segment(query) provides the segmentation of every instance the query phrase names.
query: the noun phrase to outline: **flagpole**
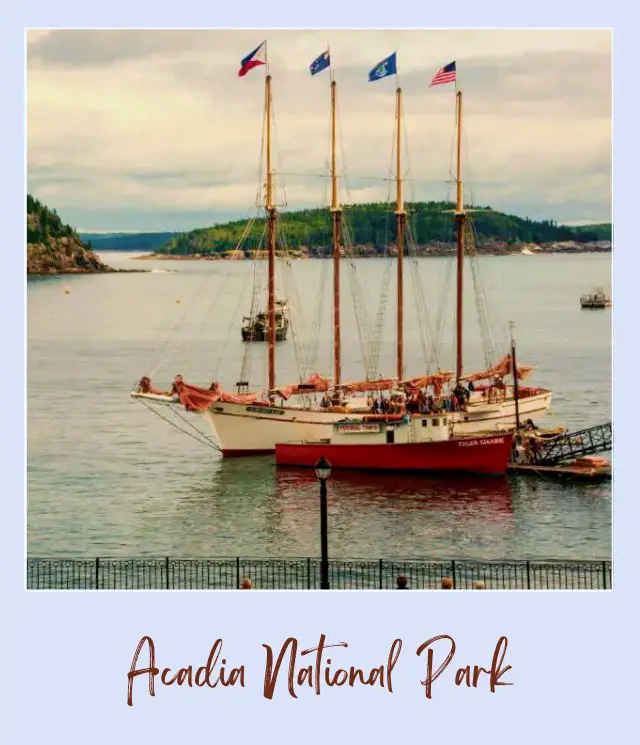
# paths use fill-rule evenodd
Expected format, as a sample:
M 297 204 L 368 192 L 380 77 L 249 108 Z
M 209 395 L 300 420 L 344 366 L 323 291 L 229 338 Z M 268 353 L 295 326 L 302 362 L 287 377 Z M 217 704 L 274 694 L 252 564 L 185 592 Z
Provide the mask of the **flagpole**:
M 455 214 L 456 236 L 457 280 L 456 329 L 456 383 L 460 382 L 463 370 L 463 280 L 465 244 L 464 246 L 465 216 L 463 201 L 463 194 L 461 152 L 462 118 L 462 92 L 458 88 L 456 79 L 456 118 L 457 122 L 456 177 L 456 205 Z
M 276 242 L 276 209 L 273 203 L 273 194 L 271 152 L 271 76 L 267 70 L 265 81 L 266 115 L 266 180 L 265 209 L 267 214 L 268 266 L 268 379 L 269 393 L 273 390 L 276 384 L 275 365 L 276 316 L 275 311 L 275 264 Z M 266 42 L 265 44 L 265 60 L 266 58 Z
M 396 208 L 395 213 L 396 221 L 397 271 L 397 376 L 399 382 L 404 376 L 404 313 L 403 290 L 403 269 L 405 213 L 403 199 L 401 162 L 402 90 L 399 85 L 399 77 L 396 71 L 396 101 L 397 105 L 396 118 L 397 125 L 396 138 Z
M 332 233 L 333 269 L 334 269 L 333 284 L 334 306 L 333 310 L 334 332 L 334 386 L 339 385 L 341 377 L 341 350 L 340 327 L 340 257 L 342 238 L 342 210 L 338 201 L 338 192 L 336 168 L 336 89 L 337 85 L 333 75 L 333 71 L 330 67 L 331 73 L 331 81 L 330 85 L 331 93 L 331 199 Z

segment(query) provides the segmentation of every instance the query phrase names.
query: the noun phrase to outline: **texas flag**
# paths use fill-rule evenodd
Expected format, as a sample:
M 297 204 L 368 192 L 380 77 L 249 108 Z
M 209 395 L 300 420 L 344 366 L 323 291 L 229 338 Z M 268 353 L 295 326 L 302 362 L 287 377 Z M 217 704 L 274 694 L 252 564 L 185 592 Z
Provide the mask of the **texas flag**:
M 242 77 L 246 75 L 248 71 L 249 71 L 255 67 L 266 64 L 266 41 L 263 41 L 259 46 L 248 55 L 241 60 L 241 68 L 238 73 L 238 76 Z

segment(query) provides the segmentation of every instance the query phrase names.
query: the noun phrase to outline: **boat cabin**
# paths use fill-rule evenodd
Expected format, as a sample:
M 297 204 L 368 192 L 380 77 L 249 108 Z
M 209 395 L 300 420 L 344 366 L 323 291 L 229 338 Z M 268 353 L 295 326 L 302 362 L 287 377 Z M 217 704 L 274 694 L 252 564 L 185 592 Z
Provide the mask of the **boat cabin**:
M 410 416 L 404 415 L 371 415 L 358 420 L 344 419 L 333 424 L 331 439 L 331 444 L 367 445 L 374 444 L 404 444 L 443 441 L 449 440 L 451 436 L 452 420 L 447 414 L 428 414 Z

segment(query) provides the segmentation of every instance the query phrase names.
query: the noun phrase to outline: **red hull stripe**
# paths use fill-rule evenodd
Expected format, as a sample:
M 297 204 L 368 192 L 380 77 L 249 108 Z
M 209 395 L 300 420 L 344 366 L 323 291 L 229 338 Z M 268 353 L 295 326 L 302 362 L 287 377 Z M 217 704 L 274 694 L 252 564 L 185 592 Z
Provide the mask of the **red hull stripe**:
M 350 469 L 436 472 L 453 471 L 473 473 L 505 474 L 510 459 L 512 438 L 511 433 L 497 436 L 458 439 L 441 442 L 394 444 L 350 445 L 324 444 L 320 443 L 276 444 L 276 461 L 277 465 L 313 466 L 321 456 L 328 458 L 334 468 Z

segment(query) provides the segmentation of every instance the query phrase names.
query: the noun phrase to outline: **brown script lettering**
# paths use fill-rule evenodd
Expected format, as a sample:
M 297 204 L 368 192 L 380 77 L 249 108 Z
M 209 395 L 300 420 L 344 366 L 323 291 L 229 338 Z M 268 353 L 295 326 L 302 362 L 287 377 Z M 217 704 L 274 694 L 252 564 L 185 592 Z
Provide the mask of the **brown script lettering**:
M 266 651 L 266 661 L 263 696 L 268 699 L 273 699 L 280 668 L 288 652 L 289 656 L 287 686 L 290 697 L 297 698 L 296 687 L 306 685 L 315 689 L 316 695 L 321 695 L 321 682 L 330 687 L 347 685 L 354 688 L 356 682 L 374 687 L 378 683 L 383 689 L 386 685 L 389 692 L 393 692 L 392 673 L 398 659 L 402 646 L 402 639 L 396 639 L 391 646 L 386 667 L 382 665 L 373 668 L 365 675 L 364 671 L 355 667 L 332 669 L 330 657 L 324 660 L 323 654 L 326 649 L 349 646 L 344 642 L 330 645 L 326 644 L 326 635 L 321 634 L 318 646 L 301 651 L 300 657 L 315 653 L 315 663 L 298 669 L 296 665 L 298 653 L 298 640 L 291 637 L 284 642 L 276 659 L 271 645 L 263 644 Z M 321 674 L 324 665 L 324 676 Z
M 497 642 L 494 652 L 490 670 L 478 665 L 468 665 L 458 668 L 455 674 L 455 683 L 457 687 L 464 684 L 468 687 L 477 688 L 483 673 L 489 677 L 489 686 L 491 693 L 495 693 L 497 686 L 512 685 L 514 683 L 504 682 L 499 679 L 511 668 L 511 664 L 503 668 L 503 664 L 508 644 L 508 637 L 502 636 Z M 425 687 L 425 694 L 428 699 L 432 699 L 432 685 L 439 676 L 443 673 L 454 657 L 456 645 L 452 637 L 444 634 L 430 639 L 419 647 L 416 653 L 419 657 L 423 651 L 427 650 L 427 667 L 426 678 L 422 683 Z M 434 651 L 430 646 L 443 639 L 450 641 L 450 649 L 445 659 L 434 673 L 433 666 Z
M 150 636 L 144 636 L 140 641 L 134 655 L 128 677 L 128 693 L 127 702 L 129 706 L 133 706 L 133 684 L 134 678 L 140 675 L 148 675 L 149 689 L 149 695 L 155 696 L 154 684 L 156 675 L 160 675 L 160 680 L 163 685 L 170 686 L 176 684 L 180 686 L 186 683 L 189 687 L 193 687 L 195 680 L 195 686 L 215 688 L 219 685 L 226 687 L 235 686 L 238 682 L 241 687 L 245 687 L 245 672 L 244 665 L 232 668 L 228 672 L 225 666 L 228 662 L 223 657 L 219 671 L 217 665 L 222 649 L 222 639 L 217 639 L 210 651 L 206 665 L 197 668 L 195 676 L 191 665 L 181 668 L 173 675 L 171 668 L 164 668 L 161 672 L 155 665 L 155 645 Z M 149 646 L 149 667 L 137 669 L 138 658 L 145 644 Z

